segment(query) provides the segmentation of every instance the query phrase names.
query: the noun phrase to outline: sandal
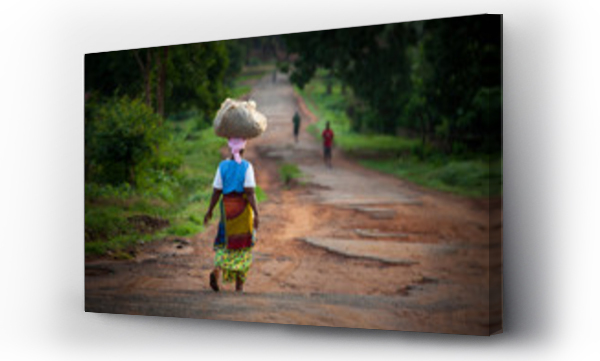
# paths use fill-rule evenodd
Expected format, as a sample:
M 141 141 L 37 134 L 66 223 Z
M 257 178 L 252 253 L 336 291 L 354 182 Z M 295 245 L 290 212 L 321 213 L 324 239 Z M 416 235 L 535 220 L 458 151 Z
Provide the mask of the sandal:
M 217 278 L 213 270 L 213 272 L 210 273 L 210 283 L 209 281 L 210 286 L 215 292 L 219 292 L 219 286 L 217 282 Z

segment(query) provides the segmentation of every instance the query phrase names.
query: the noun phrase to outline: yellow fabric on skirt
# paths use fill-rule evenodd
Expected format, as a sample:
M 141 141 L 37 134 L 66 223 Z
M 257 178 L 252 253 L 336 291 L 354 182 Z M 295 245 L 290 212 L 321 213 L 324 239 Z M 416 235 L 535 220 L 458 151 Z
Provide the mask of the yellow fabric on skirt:
M 252 254 L 251 249 L 229 250 L 222 248 L 216 249 L 214 262 L 215 266 L 220 268 L 222 271 L 223 282 L 228 283 L 234 282 L 239 277 L 242 282 L 246 282 L 247 274 L 252 263 Z
M 214 248 L 215 252 L 214 265 L 222 270 L 223 282 L 227 283 L 236 281 L 239 278 L 242 282 L 246 281 L 248 272 L 252 263 L 252 254 L 251 250 L 255 240 L 255 233 L 253 227 L 253 221 L 254 215 L 245 195 L 235 194 L 224 195 L 221 205 L 221 231 L 217 238 Z M 232 249 L 232 244 L 236 244 L 240 248 Z

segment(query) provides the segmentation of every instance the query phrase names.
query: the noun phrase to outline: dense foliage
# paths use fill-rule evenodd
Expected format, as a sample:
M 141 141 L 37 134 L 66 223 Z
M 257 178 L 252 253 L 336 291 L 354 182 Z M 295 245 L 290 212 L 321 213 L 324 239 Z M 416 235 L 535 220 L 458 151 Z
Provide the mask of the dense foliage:
M 169 78 L 166 91 L 167 96 L 166 109 L 167 115 L 192 109 L 197 110 L 207 121 L 211 120 L 214 112 L 219 106 L 225 95 L 224 79 L 229 63 L 228 53 L 225 44 L 218 42 L 205 43 L 175 46 L 170 47 L 170 60 L 168 70 Z
M 86 155 L 88 179 L 93 178 L 96 183 L 107 183 L 115 185 L 127 182 L 135 186 L 137 181 L 136 174 L 142 166 L 150 167 L 158 159 L 160 146 L 167 140 L 166 130 L 161 125 L 161 118 L 138 99 L 131 100 L 126 96 L 118 99 L 112 99 L 99 106 L 87 123 L 88 137 L 86 141 L 87 154 Z
M 109 97 L 116 94 L 143 99 L 146 105 L 164 117 L 177 117 L 179 113 L 193 110 L 207 119 L 211 117 L 225 95 L 225 76 L 234 77 L 242 70 L 238 63 L 234 68 L 230 68 L 228 51 L 236 49 L 235 43 L 228 45 L 224 42 L 208 42 L 204 43 L 90 54 L 85 57 L 85 89 L 88 96 L 97 95 L 101 97 Z
M 241 72 L 245 59 L 244 43 L 237 41 L 225 41 L 119 51 L 85 55 L 86 123 L 86 181 L 95 183 L 116 185 L 126 183 L 132 186 L 139 186 L 141 181 L 146 181 L 149 170 L 171 172 L 178 166 L 180 157 L 172 151 L 173 147 L 169 143 L 170 131 L 164 119 L 182 120 L 193 117 L 200 128 L 207 127 L 223 99 L 229 94 L 233 79 Z M 140 174 L 143 179 L 137 179 Z
M 302 88 L 312 79 L 320 68 L 325 68 L 331 74 L 353 90 L 347 97 L 352 100 L 346 110 L 350 114 L 355 131 L 394 134 L 408 132 L 417 136 L 425 143 L 431 143 L 447 153 L 457 154 L 471 151 L 492 153 L 501 151 L 501 25 L 499 16 L 486 15 L 363 27 L 284 35 L 288 51 L 297 56 L 290 64 L 282 63 L 282 68 L 292 70 L 291 80 Z
M 214 169 L 220 158 L 219 150 L 223 144 L 208 127 L 222 100 L 234 91 L 232 80 L 240 74 L 245 58 L 243 48 L 235 41 L 229 41 L 129 50 L 85 55 L 85 197 L 86 207 L 85 222 L 86 254 L 104 254 L 108 252 L 118 252 L 117 257 L 129 257 L 123 251 L 137 242 L 168 234 L 181 236 L 198 233 L 202 228 L 201 214 L 206 208 Z

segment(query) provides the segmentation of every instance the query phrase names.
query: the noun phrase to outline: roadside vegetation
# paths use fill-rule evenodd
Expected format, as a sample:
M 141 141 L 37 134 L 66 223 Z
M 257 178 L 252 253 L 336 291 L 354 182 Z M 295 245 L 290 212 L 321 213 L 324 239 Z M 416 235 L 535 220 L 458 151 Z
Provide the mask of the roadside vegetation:
M 299 182 L 303 178 L 303 174 L 297 165 L 292 163 L 282 163 L 278 169 L 280 178 L 285 187 L 289 188 L 294 184 Z
M 166 146 L 170 148 L 171 158 L 162 157 L 162 161 L 171 163 L 171 169 L 166 168 L 162 169 L 150 168 L 145 170 L 145 175 L 139 175 L 140 182 L 134 186 L 127 182 L 117 185 L 90 183 L 86 184 L 85 245 L 86 255 L 118 254 L 141 242 L 148 241 L 170 235 L 183 237 L 197 234 L 203 230 L 202 219 L 212 192 L 212 180 L 216 168 L 221 159 L 220 149 L 226 144 L 223 140 L 215 136 L 211 128 L 199 129 L 197 120 L 192 118 L 181 122 L 169 124 L 170 138 Z
M 335 146 L 341 148 L 345 153 L 357 158 L 362 165 L 375 170 L 391 174 L 429 188 L 471 197 L 497 196 L 502 194 L 502 159 L 496 154 L 490 155 L 482 153 L 447 154 L 431 145 L 423 145 L 421 139 L 398 135 L 388 135 L 365 131 L 361 133 L 353 129 L 353 121 L 348 114 L 348 109 L 351 105 L 353 96 L 350 89 L 343 90 L 340 82 L 336 80 L 328 80 L 326 71 L 322 70 L 317 71 L 315 77 L 301 89 L 296 86 L 295 90 L 304 98 L 310 111 L 317 116 L 318 121 L 308 126 L 308 131 L 319 139 L 327 121 L 329 121 L 335 133 Z M 328 94 L 328 83 L 332 83 Z
M 466 195 L 484 196 L 501 194 L 501 159 L 502 151 L 501 16 L 482 15 L 378 25 L 356 28 L 335 29 L 282 35 L 288 52 L 295 56 L 286 58 L 277 64 L 281 70 L 290 73 L 290 78 L 320 120 L 308 130 L 318 136 L 326 121 L 331 121 L 337 135 L 335 142 L 341 149 L 363 160 L 367 166 L 398 175 L 425 186 Z
M 271 70 L 273 66 L 237 64 L 237 71 L 231 69 L 231 58 L 227 62 L 220 52 L 233 46 L 229 44 L 211 45 L 212 63 L 224 62 L 219 71 L 224 87 L 204 83 L 203 87 L 188 88 L 187 75 L 198 79 L 214 70 L 199 68 L 195 74 L 180 74 L 170 70 L 172 89 L 162 102 L 163 115 L 159 114 L 159 98 L 152 93 L 149 100 L 135 89 L 125 89 L 119 86 L 124 79 L 107 79 L 96 75 L 116 60 L 123 66 L 126 59 L 135 65 L 135 55 L 104 53 L 104 57 L 86 58 L 86 115 L 85 130 L 86 165 L 85 200 L 85 256 L 109 256 L 116 259 L 132 259 L 135 255 L 135 248 L 138 244 L 168 237 L 189 237 L 204 231 L 203 218 L 210 200 L 215 170 L 222 159 L 222 150 L 226 145 L 225 140 L 214 135 L 211 123 L 213 114 L 225 97 L 240 98 L 249 92 L 254 82 Z M 205 56 L 198 47 L 199 54 L 189 55 L 194 49 L 168 49 L 173 61 L 184 52 L 188 56 Z M 159 63 L 154 65 L 149 77 L 160 78 Z M 257 187 L 258 202 L 266 200 L 266 194 Z M 216 92 L 218 97 L 208 98 L 198 96 L 211 91 Z M 160 82 L 150 81 L 151 89 L 160 88 Z M 164 52 L 159 49 L 153 55 L 160 56 Z M 143 86 L 144 75 L 137 79 Z M 193 90 L 193 94 L 185 95 L 188 90 Z M 205 99 L 194 103 L 194 99 Z M 140 85 L 139 89 L 148 89 Z

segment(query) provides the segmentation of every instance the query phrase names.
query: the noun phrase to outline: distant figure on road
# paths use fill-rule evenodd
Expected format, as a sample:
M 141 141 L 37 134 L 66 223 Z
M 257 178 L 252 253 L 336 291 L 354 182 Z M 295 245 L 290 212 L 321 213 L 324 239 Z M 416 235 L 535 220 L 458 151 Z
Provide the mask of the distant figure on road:
M 272 74 L 272 82 L 275 83 L 277 82 L 277 70 L 274 70 Z
M 294 134 L 295 142 L 298 143 L 298 138 L 300 127 L 301 119 L 297 108 L 296 110 L 292 120 L 293 122 L 294 130 Z
M 330 126 L 330 122 L 326 122 L 326 128 L 322 133 L 323 142 L 324 148 L 324 160 L 326 165 L 330 168 L 332 168 L 332 149 L 334 136 L 334 132 L 331 130 Z

